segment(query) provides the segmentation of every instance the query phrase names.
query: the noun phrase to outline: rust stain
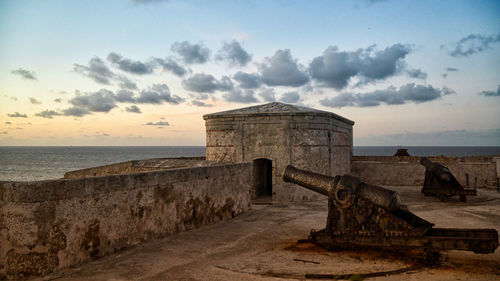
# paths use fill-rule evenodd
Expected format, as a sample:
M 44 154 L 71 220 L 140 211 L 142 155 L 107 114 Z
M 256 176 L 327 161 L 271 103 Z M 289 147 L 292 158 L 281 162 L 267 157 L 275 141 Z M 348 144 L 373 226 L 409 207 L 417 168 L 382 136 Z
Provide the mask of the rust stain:
M 292 243 L 288 243 L 288 245 L 284 247 L 284 250 L 288 251 L 301 252 L 313 252 L 322 253 L 327 252 L 327 250 L 323 248 L 317 246 L 309 242 L 305 243 L 299 243 L 296 242 Z
M 98 256 L 100 252 L 99 248 L 100 244 L 99 230 L 100 228 L 99 224 L 99 220 L 96 219 L 89 225 L 87 230 L 82 238 L 80 245 L 81 249 L 87 251 L 90 257 L 93 258 L 99 257 Z

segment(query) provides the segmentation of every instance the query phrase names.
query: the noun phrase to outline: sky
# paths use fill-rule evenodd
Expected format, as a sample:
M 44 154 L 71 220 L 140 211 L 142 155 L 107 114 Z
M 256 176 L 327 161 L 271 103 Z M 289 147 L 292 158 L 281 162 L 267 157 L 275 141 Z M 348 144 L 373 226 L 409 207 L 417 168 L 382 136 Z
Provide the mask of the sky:
M 52 145 L 57 146 L 76 145 L 205 145 L 204 114 L 278 101 L 333 112 L 354 121 L 354 145 L 500 146 L 500 1 L 453 1 L 357 0 L 341 1 L 247 0 L 223 1 L 131 0 L 85 1 L 51 0 L 38 1 L 0 0 L 0 145 Z

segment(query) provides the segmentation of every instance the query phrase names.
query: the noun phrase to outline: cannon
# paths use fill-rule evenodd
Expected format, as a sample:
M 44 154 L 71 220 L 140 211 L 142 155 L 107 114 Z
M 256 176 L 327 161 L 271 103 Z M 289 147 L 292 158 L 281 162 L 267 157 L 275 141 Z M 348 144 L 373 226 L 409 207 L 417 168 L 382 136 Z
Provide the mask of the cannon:
M 459 200 L 466 203 L 466 196 L 470 195 L 474 196 L 477 195 L 476 190 L 470 189 L 464 189 L 449 170 L 448 168 L 438 163 L 431 161 L 425 157 L 421 157 L 420 163 L 426 168 L 424 183 L 421 192 L 426 196 L 435 196 L 439 198 L 439 200 L 444 201 L 449 197 L 455 196 L 459 196 Z
M 313 191 L 328 196 L 328 212 L 326 228 L 319 231 L 311 230 L 308 240 L 314 244 L 327 249 L 342 247 L 368 247 L 398 249 L 422 249 L 429 253 L 445 250 L 457 250 L 472 251 L 476 253 L 493 253 L 498 246 L 498 232 L 494 229 L 474 229 L 434 228 L 433 224 L 411 213 L 406 206 L 401 203 L 397 192 L 378 186 L 365 183 L 351 175 L 347 175 L 332 177 L 298 169 L 290 165 L 284 170 L 283 181 L 294 183 Z

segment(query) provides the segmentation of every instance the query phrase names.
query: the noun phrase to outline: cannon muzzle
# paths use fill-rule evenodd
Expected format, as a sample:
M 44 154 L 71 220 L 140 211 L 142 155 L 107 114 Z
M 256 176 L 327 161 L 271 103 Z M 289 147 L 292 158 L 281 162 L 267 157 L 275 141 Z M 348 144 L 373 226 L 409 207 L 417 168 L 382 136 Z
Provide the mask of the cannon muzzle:
M 425 168 L 430 170 L 431 169 L 432 169 L 434 163 L 427 158 L 426 157 L 422 157 L 420 160 L 420 162 Z

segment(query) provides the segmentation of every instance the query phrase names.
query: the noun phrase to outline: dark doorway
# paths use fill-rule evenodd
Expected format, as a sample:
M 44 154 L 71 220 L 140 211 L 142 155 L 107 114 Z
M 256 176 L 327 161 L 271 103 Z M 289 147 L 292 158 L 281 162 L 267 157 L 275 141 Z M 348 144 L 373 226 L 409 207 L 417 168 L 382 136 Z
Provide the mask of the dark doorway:
M 254 198 L 265 196 L 272 196 L 272 161 L 264 158 L 260 158 L 253 161 L 253 176 L 254 184 L 253 182 L 254 194 Z

